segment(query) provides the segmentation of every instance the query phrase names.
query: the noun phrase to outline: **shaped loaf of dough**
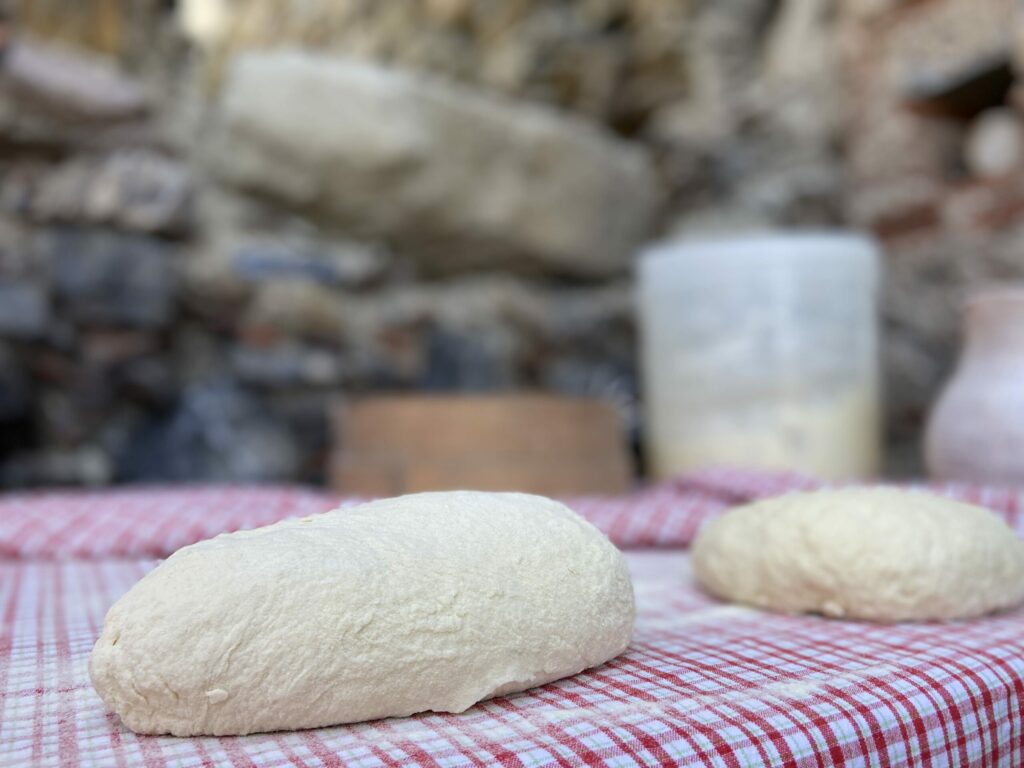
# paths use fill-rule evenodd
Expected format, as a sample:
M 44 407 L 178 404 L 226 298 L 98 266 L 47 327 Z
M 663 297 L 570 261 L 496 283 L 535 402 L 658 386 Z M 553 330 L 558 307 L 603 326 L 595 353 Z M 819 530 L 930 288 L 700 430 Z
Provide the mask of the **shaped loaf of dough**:
M 889 622 L 909 620 L 940 620 L 974 617 L 1017 604 L 1024 596 L 1024 546 L 1003 521 L 987 509 L 921 492 L 881 488 L 852 488 L 788 494 L 732 509 L 703 528 L 694 543 L 692 554 L 695 577 L 709 592 L 724 599 L 776 611 L 796 613 L 813 612 L 828 616 Z
M 428 711 L 461 712 L 481 700 L 547 683 L 605 662 L 628 647 L 634 620 L 634 594 L 623 555 L 595 528 L 560 503 L 536 495 L 450 492 L 409 495 L 214 538 L 179 550 L 141 580 L 111 608 L 90 660 L 91 681 L 106 704 L 134 731 L 153 734 L 220 735 L 317 727 Z

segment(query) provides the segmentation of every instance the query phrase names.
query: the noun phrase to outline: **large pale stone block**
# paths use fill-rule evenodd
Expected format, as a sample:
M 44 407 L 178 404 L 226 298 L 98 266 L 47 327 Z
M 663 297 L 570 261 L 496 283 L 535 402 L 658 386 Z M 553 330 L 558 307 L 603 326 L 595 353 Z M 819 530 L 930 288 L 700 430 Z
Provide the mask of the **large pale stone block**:
M 317 213 L 361 233 L 389 238 L 424 258 L 424 267 L 437 270 L 499 264 L 581 276 L 597 276 L 625 270 L 635 246 L 646 236 L 654 204 L 653 175 L 644 152 L 629 143 L 612 138 L 586 122 L 538 106 L 501 99 L 462 87 L 350 60 L 309 53 L 278 51 L 242 55 L 234 63 L 222 96 L 216 167 L 224 180 Z

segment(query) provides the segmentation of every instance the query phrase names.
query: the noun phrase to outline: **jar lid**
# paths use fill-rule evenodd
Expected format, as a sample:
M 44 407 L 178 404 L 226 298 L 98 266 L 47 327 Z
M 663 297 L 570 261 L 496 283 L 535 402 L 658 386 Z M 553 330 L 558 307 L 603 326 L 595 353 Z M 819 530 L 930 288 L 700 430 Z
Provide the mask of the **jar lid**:
M 651 245 L 641 253 L 638 269 L 640 284 L 649 290 L 671 289 L 674 285 L 698 283 L 707 280 L 766 278 L 790 274 L 794 276 L 811 275 L 835 280 L 854 281 L 875 288 L 880 274 L 879 247 L 875 240 L 862 234 L 845 231 L 813 231 L 809 230 L 759 233 L 728 237 L 672 239 Z

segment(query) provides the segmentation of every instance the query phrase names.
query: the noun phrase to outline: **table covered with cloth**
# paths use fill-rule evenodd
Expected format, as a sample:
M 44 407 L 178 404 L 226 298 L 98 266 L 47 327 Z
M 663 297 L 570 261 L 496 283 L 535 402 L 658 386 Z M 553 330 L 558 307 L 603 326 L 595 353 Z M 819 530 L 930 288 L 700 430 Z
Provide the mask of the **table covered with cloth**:
M 108 607 L 163 556 L 184 545 L 218 533 L 326 510 L 344 501 L 323 492 L 293 488 L 138 489 L 97 492 L 28 493 L 0 496 L 0 766 L 463 766 L 683 765 L 688 766 L 1018 766 L 1024 765 L 1024 608 L 980 620 L 939 624 L 881 625 L 769 614 L 716 601 L 693 586 L 685 548 L 701 525 L 733 504 L 815 484 L 798 477 L 709 471 L 619 498 L 567 500 L 627 551 L 638 602 L 636 632 L 627 652 L 599 668 L 530 691 L 484 702 L 459 715 L 433 714 L 312 730 L 225 738 L 137 737 L 105 710 L 88 682 L 87 659 Z M 1024 534 L 1020 491 L 946 485 L 935 490 L 989 506 Z

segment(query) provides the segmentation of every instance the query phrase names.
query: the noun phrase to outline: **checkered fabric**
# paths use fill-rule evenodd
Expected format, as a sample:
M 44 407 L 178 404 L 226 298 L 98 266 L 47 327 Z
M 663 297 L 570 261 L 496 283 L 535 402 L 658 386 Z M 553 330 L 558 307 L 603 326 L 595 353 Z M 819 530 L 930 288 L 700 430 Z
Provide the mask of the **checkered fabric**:
M 256 527 L 287 518 L 327 511 L 337 506 L 357 504 L 360 500 L 300 487 L 178 487 L 72 492 L 68 491 L 19 493 L 0 496 L 0 557 L 29 558 L 165 557 L 182 546 L 228 531 Z M 702 523 L 736 503 L 820 485 L 809 478 L 791 475 L 718 470 L 689 475 L 621 497 L 583 497 L 564 500 L 594 524 L 621 548 L 682 547 L 690 543 Z M 1024 537 L 1021 491 L 958 485 L 933 486 L 931 490 L 985 505 L 1002 515 Z
M 640 612 L 630 650 L 603 667 L 526 693 L 485 702 L 460 715 L 428 715 L 349 726 L 237 738 L 184 739 L 135 736 L 105 711 L 88 682 L 87 658 L 108 607 L 154 564 L 151 558 L 211 534 L 332 508 L 338 498 L 308 490 L 285 487 L 18 494 L 0 501 L 0 595 L 0 766 L 376 766 L 503 766 L 648 765 L 826 768 L 833 766 L 1024 767 L 1024 609 L 976 621 L 934 625 L 883 626 L 806 617 L 775 616 L 716 602 L 694 589 L 684 551 L 628 551 Z M 622 545 L 672 547 L 689 541 L 702 523 L 733 503 L 815 485 L 806 478 L 715 472 L 688 477 L 621 499 L 576 499 L 569 502 Z M 949 486 L 937 490 L 992 507 L 1021 531 L 1020 496 L 1016 491 Z
M 1024 764 L 1024 610 L 980 621 L 940 625 L 877 626 L 815 618 L 774 616 L 714 602 L 692 589 L 682 552 L 629 553 L 640 611 L 634 640 L 626 654 L 595 670 L 522 694 L 485 702 L 460 715 L 426 715 L 349 726 L 236 738 L 137 737 L 106 712 L 88 683 L 87 658 L 107 607 L 153 564 L 149 561 L 9 561 L 0 565 L 0 613 L 4 621 L 0 654 L 0 765 L 7 766 L 379 766 L 620 766 L 665 765 L 753 768 L 760 766 L 1000 766 L 1016 768 Z
M 337 506 L 356 504 L 359 500 L 303 488 L 221 488 L 135 489 L 87 492 L 31 492 L 0 497 L 0 557 L 41 558 L 164 557 L 181 547 L 223 532 L 261 526 L 286 518 L 327 511 Z M 567 500 L 574 508 L 589 519 L 621 547 L 680 546 L 691 540 L 701 522 L 724 508 L 729 501 L 715 493 L 667 484 L 619 498 L 581 498 Z

